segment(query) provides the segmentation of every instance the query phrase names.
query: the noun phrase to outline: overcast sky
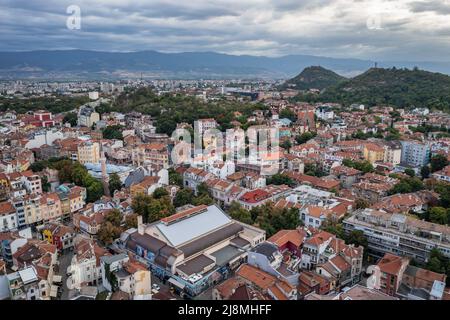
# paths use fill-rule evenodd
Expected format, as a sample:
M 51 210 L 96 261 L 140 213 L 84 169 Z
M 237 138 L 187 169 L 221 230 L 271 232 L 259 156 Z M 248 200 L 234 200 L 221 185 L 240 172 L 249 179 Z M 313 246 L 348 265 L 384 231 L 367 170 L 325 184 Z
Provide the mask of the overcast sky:
M 0 0 L 0 51 L 48 49 L 85 49 L 111 51 L 125 51 L 154 50 L 168 52 L 197 51 L 213 51 L 234 54 L 245 54 L 275 56 L 290 54 L 309 54 L 325 56 L 391 60 L 450 61 L 450 0 L 223 0 Z M 70 15 L 65 12 L 70 5 L 77 5 L 81 10 L 81 30 L 69 30 L 65 23 Z

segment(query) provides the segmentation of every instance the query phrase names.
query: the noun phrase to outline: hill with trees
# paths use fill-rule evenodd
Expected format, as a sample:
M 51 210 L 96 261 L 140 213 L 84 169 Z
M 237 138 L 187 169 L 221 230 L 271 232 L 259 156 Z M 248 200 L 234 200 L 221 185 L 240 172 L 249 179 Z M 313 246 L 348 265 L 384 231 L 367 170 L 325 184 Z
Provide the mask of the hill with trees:
M 317 89 L 322 90 L 331 86 L 336 85 L 346 80 L 346 78 L 341 76 L 334 72 L 330 70 L 324 68 L 320 66 L 312 66 L 304 69 L 300 74 L 293 78 L 287 81 L 283 84 L 281 89 L 292 88 L 292 89 L 301 90 Z
M 312 102 L 334 102 L 341 103 L 348 106 L 353 103 L 361 103 L 369 106 L 380 105 L 390 105 L 402 108 L 427 107 L 450 112 L 450 76 L 439 73 L 430 72 L 417 69 L 401 69 L 393 68 L 389 69 L 377 68 L 372 68 L 360 75 L 332 86 L 323 91 L 320 95 L 299 95 L 296 99 Z

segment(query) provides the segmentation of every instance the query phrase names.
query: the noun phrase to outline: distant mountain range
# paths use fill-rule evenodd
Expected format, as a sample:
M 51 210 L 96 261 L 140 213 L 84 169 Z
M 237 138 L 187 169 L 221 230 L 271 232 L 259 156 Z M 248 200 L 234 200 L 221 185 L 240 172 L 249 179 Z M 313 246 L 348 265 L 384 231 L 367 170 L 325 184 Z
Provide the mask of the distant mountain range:
M 20 78 L 31 79 L 106 79 L 137 78 L 142 77 L 156 79 L 167 79 L 171 78 L 184 79 L 218 79 L 222 78 L 237 79 L 263 78 L 270 79 L 284 79 L 293 77 L 301 70 L 311 65 L 324 67 L 344 76 L 354 76 L 362 73 L 374 65 L 374 61 L 354 59 L 344 59 L 305 55 L 291 55 L 280 57 L 267 57 L 243 55 L 239 56 L 209 52 L 164 53 L 153 51 L 129 52 L 107 52 L 76 50 L 51 50 L 47 51 L 9 52 L 0 52 L 0 80 Z M 450 74 L 450 62 L 385 62 L 378 62 L 379 67 L 403 67 L 412 68 L 416 66 L 422 69 Z

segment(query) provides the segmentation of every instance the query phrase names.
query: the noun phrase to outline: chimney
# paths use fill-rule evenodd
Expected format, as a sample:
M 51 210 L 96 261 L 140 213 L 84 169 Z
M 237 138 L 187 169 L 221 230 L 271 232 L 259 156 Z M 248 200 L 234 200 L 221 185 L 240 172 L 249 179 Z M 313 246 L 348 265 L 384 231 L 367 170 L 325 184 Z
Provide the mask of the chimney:
M 138 229 L 138 233 L 141 235 L 143 235 L 145 230 L 145 227 L 143 223 L 143 219 L 141 215 L 138 215 L 137 220 Z

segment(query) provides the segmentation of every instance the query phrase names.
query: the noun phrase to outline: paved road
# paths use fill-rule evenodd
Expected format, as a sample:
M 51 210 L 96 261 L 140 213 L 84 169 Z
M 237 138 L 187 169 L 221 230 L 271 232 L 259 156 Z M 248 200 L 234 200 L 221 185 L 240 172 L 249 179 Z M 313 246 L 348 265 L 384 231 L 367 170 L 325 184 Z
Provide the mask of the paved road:
M 71 262 L 73 255 L 73 251 L 67 251 L 63 254 L 60 254 L 59 259 L 59 264 L 60 262 L 59 269 L 59 273 L 62 277 L 62 294 L 60 299 L 63 300 L 68 300 L 69 293 L 69 289 L 67 287 L 67 269 Z

